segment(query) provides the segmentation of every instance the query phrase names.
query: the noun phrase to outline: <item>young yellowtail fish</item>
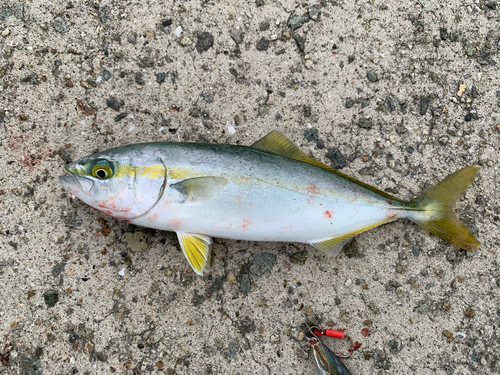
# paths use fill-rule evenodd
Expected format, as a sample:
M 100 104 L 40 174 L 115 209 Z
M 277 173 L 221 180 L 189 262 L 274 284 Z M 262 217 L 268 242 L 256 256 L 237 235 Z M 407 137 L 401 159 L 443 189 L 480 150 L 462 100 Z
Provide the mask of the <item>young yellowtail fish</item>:
M 407 218 L 458 247 L 469 250 L 477 249 L 481 245 L 474 236 L 454 215 L 452 207 L 476 176 L 479 166 L 471 166 L 454 173 L 439 184 L 411 201 L 406 202 L 341 173 L 309 157 L 278 131 L 273 131 L 250 147 L 228 145 L 185 143 L 149 143 L 129 145 L 108 150 L 85 157 L 66 166 L 60 181 L 69 192 L 91 206 L 113 217 L 141 226 L 176 232 L 182 249 L 192 268 L 201 276 L 209 267 L 211 237 L 258 241 L 298 242 L 307 243 L 322 251 L 334 255 L 356 234 L 400 218 Z

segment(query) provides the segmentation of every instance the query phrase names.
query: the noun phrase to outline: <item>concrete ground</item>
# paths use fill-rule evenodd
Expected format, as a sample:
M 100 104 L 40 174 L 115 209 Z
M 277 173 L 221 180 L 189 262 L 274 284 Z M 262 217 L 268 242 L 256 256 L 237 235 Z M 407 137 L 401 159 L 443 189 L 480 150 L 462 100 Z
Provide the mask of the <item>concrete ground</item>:
M 500 370 L 499 182 L 500 124 L 500 2 L 487 0 L 453 1 L 315 1 L 269 0 L 229 1 L 3 0 L 0 5 L 0 374 L 319 374 L 304 336 L 307 324 L 343 329 L 362 346 L 345 362 L 353 374 L 498 374 Z M 190 269 L 173 234 L 131 226 L 108 217 L 65 194 L 57 179 L 66 163 L 96 151 L 136 142 L 185 141 L 250 145 L 275 128 L 281 130 L 308 154 L 354 177 L 408 201 L 459 168 L 474 164 L 483 166 L 477 179 L 457 205 L 457 213 L 484 245 L 476 252 L 466 253 L 404 220 L 361 233 L 336 257 L 329 257 L 306 245 L 215 240 L 211 275 L 201 278 Z M 328 338 L 322 341 L 334 351 L 346 351 L 348 342 Z

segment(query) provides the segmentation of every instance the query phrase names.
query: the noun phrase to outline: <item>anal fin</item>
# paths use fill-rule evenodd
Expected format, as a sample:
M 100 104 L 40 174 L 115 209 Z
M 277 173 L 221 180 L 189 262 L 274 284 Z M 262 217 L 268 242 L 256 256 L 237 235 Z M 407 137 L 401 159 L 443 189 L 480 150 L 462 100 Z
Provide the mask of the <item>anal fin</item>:
M 179 242 L 183 252 L 189 263 L 193 269 L 198 275 L 203 276 L 204 271 L 208 271 L 210 258 L 210 246 L 212 242 L 211 238 L 205 235 L 186 233 L 180 232 L 176 232 L 178 237 Z
M 344 246 L 356 233 L 354 234 L 349 234 L 339 237 L 332 238 L 315 242 L 309 242 L 313 247 L 330 255 L 334 256 L 338 255 Z

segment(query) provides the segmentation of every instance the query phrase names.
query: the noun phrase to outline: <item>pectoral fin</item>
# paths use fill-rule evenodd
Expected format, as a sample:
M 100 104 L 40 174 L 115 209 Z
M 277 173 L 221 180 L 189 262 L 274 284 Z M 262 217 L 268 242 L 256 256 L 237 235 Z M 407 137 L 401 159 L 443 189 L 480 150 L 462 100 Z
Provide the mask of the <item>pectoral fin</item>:
M 338 255 L 344 246 L 354 235 L 352 234 L 347 234 L 347 235 L 339 237 L 324 240 L 316 242 L 310 242 L 311 245 L 317 249 L 326 253 L 334 256 Z
M 225 187 L 228 182 L 227 178 L 221 177 L 205 176 L 207 177 L 199 177 L 187 179 L 171 185 L 171 187 L 179 191 L 183 196 L 183 203 L 194 203 L 212 198 L 220 192 Z
M 209 270 L 210 250 L 210 246 L 212 242 L 211 238 L 205 235 L 176 232 L 183 252 L 194 271 L 199 275 L 203 277 L 203 272 Z

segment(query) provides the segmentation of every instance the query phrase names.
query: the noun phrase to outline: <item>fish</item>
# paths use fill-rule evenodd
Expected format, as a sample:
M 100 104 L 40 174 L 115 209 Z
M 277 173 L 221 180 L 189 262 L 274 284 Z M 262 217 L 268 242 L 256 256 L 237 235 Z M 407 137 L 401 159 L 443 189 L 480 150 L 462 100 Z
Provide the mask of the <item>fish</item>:
M 410 201 L 404 201 L 344 174 L 320 162 L 304 153 L 283 134 L 276 129 L 250 146 L 180 142 L 139 143 L 110 149 L 84 157 L 67 165 L 59 179 L 64 188 L 73 196 L 109 216 L 143 227 L 176 232 L 182 251 L 195 272 L 201 276 L 210 269 L 210 252 L 212 237 L 238 240 L 306 243 L 327 254 L 336 255 L 352 237 L 371 228 L 400 219 L 408 219 L 426 230 L 463 249 L 474 250 L 480 247 L 480 243 L 455 215 L 453 208 L 456 202 L 474 180 L 481 167 L 473 165 L 457 171 L 432 188 Z

